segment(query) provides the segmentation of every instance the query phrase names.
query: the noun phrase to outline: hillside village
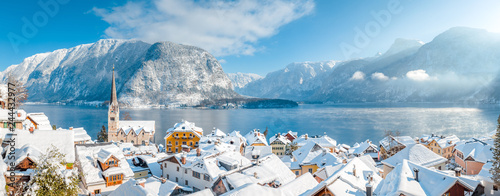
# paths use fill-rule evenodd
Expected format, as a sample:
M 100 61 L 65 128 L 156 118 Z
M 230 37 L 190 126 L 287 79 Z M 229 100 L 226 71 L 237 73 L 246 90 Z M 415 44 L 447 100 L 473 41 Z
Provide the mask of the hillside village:
M 21 109 L 14 110 L 14 133 L 9 130 L 9 111 L 6 107 L 6 99 L 0 100 L 0 118 L 2 125 L 0 137 L 2 144 L 2 161 L 0 166 L 5 178 L 0 178 L 0 187 L 2 194 L 13 194 L 18 188 L 32 179 L 37 165 L 49 147 L 53 146 L 65 155 L 63 173 L 79 172 L 79 195 L 85 195 L 227 195 L 312 195 L 316 196 L 341 195 L 500 195 L 489 171 L 492 166 L 495 132 L 481 138 L 460 139 L 454 135 L 441 136 L 432 134 L 414 137 L 388 134 L 382 141 L 360 141 L 352 146 L 339 142 L 327 135 L 311 135 L 290 131 L 269 135 L 269 131 L 251 130 L 247 133 L 214 128 L 209 130 L 197 127 L 195 123 L 183 120 L 167 130 L 155 130 L 155 121 L 140 121 L 120 120 L 119 106 L 117 99 L 113 73 L 113 80 L 108 117 L 107 142 L 93 141 L 84 128 L 53 128 L 48 117 L 42 113 L 28 113 Z M 165 144 L 154 144 L 154 136 L 157 131 L 166 131 Z M 16 155 L 14 160 L 7 158 L 11 153 Z

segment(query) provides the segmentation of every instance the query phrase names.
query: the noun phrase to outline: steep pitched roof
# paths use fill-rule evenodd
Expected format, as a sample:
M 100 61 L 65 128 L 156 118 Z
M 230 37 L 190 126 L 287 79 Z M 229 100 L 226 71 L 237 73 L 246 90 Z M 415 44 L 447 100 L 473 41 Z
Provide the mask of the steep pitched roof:
M 121 129 L 127 134 L 131 131 L 133 130 L 137 136 L 143 129 L 145 133 L 154 134 L 155 130 L 155 121 L 130 121 L 120 120 L 119 123 L 119 129 Z
M 318 144 L 323 147 L 328 148 L 335 148 L 337 144 L 336 140 L 333 139 L 326 135 L 325 135 L 318 137 L 309 137 L 308 135 L 307 140 L 305 135 L 303 135 L 293 141 L 298 144 L 296 145 L 298 146 L 302 146 L 306 145 L 309 141 L 312 141 Z
M 187 121 L 184 120 L 180 123 L 176 123 L 174 126 L 174 127 L 168 129 L 165 138 L 167 138 L 172 134 L 175 132 L 193 132 L 197 137 L 201 138 L 203 134 L 203 129 L 199 127 L 196 127 L 194 123 Z
M 265 137 L 263 133 L 261 133 L 257 130 L 253 130 L 251 131 L 245 135 L 246 140 L 249 146 L 255 143 L 261 143 L 265 145 L 266 146 L 268 146 L 268 144 Z
M 424 166 L 428 167 L 436 165 L 443 163 L 447 161 L 447 159 L 442 157 L 443 156 L 438 155 L 421 144 L 413 144 L 408 146 L 399 152 L 392 156 L 387 159 L 383 160 L 382 163 L 391 167 L 395 167 L 397 164 L 402 163 L 404 159 L 411 161 L 417 164 L 420 164 Z
M 468 157 L 472 158 L 476 161 L 484 163 L 493 158 L 493 153 L 491 149 L 493 148 L 493 140 L 491 139 L 483 141 L 477 139 L 473 139 L 466 141 L 460 143 L 455 146 L 455 150 L 459 151 L 463 153 L 464 159 L 467 159 Z

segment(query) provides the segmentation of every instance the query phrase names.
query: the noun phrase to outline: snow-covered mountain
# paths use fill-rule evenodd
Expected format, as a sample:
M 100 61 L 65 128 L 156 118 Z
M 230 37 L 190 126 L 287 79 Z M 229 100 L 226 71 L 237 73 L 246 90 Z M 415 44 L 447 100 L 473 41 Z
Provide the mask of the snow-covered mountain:
M 250 96 L 265 98 L 276 98 L 298 100 L 302 100 L 306 99 L 314 92 L 320 88 L 322 82 L 332 71 L 337 62 L 335 61 L 325 61 L 323 62 L 310 62 L 294 63 L 290 64 L 284 69 L 269 73 L 265 78 L 248 83 L 245 87 L 239 90 L 239 94 Z
M 227 73 L 227 75 L 231 81 L 232 85 L 236 92 L 238 92 L 238 90 L 246 86 L 248 83 L 264 78 L 264 77 L 257 74 L 251 73 L 244 73 L 238 72 L 236 73 Z
M 259 97 L 276 97 L 298 101 L 343 102 L 489 102 L 500 102 L 500 53 L 500 34 L 492 33 L 483 30 L 464 27 L 455 27 L 444 32 L 435 37 L 431 42 L 424 44 L 417 40 L 397 39 L 386 53 L 372 57 L 340 62 L 315 77 L 304 70 L 316 70 L 303 65 L 301 69 L 290 68 L 302 64 L 291 64 L 285 69 L 270 73 L 263 79 L 248 84 L 241 90 L 242 94 Z
M 9 74 L 15 75 L 26 84 L 30 94 L 29 101 L 38 102 L 74 102 L 105 101 L 109 100 L 111 84 L 111 74 L 114 64 L 119 101 L 132 106 L 157 105 L 172 104 L 172 103 L 194 105 L 203 100 L 240 97 L 232 90 L 230 81 L 223 71 L 221 66 L 213 56 L 204 50 L 191 46 L 181 45 L 169 42 L 160 42 L 152 45 L 138 40 L 125 40 L 105 39 L 91 44 L 85 44 L 67 49 L 62 49 L 29 57 L 19 64 L 10 66 L 4 71 L 0 73 L 0 79 L 5 82 Z

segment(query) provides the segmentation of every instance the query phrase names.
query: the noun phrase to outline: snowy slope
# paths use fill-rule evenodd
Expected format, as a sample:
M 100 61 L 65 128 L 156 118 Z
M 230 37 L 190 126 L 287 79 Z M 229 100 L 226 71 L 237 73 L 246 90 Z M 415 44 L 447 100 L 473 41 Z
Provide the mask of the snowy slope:
M 239 90 L 240 94 L 245 95 L 266 98 L 281 98 L 295 100 L 303 100 L 309 97 L 311 93 L 319 89 L 324 78 L 330 74 L 337 63 L 336 61 L 325 61 L 323 62 L 310 62 L 294 63 L 290 64 L 284 69 L 269 73 L 265 78 L 248 83 L 245 87 Z
M 236 92 L 238 92 L 238 90 L 246 86 L 248 83 L 264 78 L 264 77 L 257 74 L 251 73 L 244 73 L 238 72 L 236 73 L 227 73 L 227 75 L 231 81 L 232 85 Z
M 173 103 L 188 104 L 196 104 L 199 100 L 238 96 L 231 88 L 231 82 L 224 73 L 219 63 L 207 52 L 199 48 L 166 42 L 152 45 L 138 40 L 125 40 L 105 39 L 91 44 L 85 44 L 67 49 L 62 49 L 29 57 L 19 64 L 10 66 L 4 71 L 0 73 L 0 79 L 5 82 L 8 75 L 12 73 L 20 78 L 26 84 L 30 94 L 29 101 L 38 102 L 76 102 L 105 101 L 109 100 L 111 84 L 111 73 L 115 65 L 117 89 L 119 100 L 131 104 L 152 105 Z M 144 101 L 137 102 L 138 98 L 149 98 Z

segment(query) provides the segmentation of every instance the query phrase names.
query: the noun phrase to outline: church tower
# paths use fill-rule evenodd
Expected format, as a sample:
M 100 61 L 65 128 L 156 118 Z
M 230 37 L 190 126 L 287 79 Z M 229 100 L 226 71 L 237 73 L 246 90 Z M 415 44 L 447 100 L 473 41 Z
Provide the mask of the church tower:
M 115 78 L 114 69 L 114 65 L 113 67 L 112 78 L 111 95 L 108 113 L 108 142 L 115 141 L 117 141 L 117 134 L 119 123 L 119 109 L 116 92 Z

